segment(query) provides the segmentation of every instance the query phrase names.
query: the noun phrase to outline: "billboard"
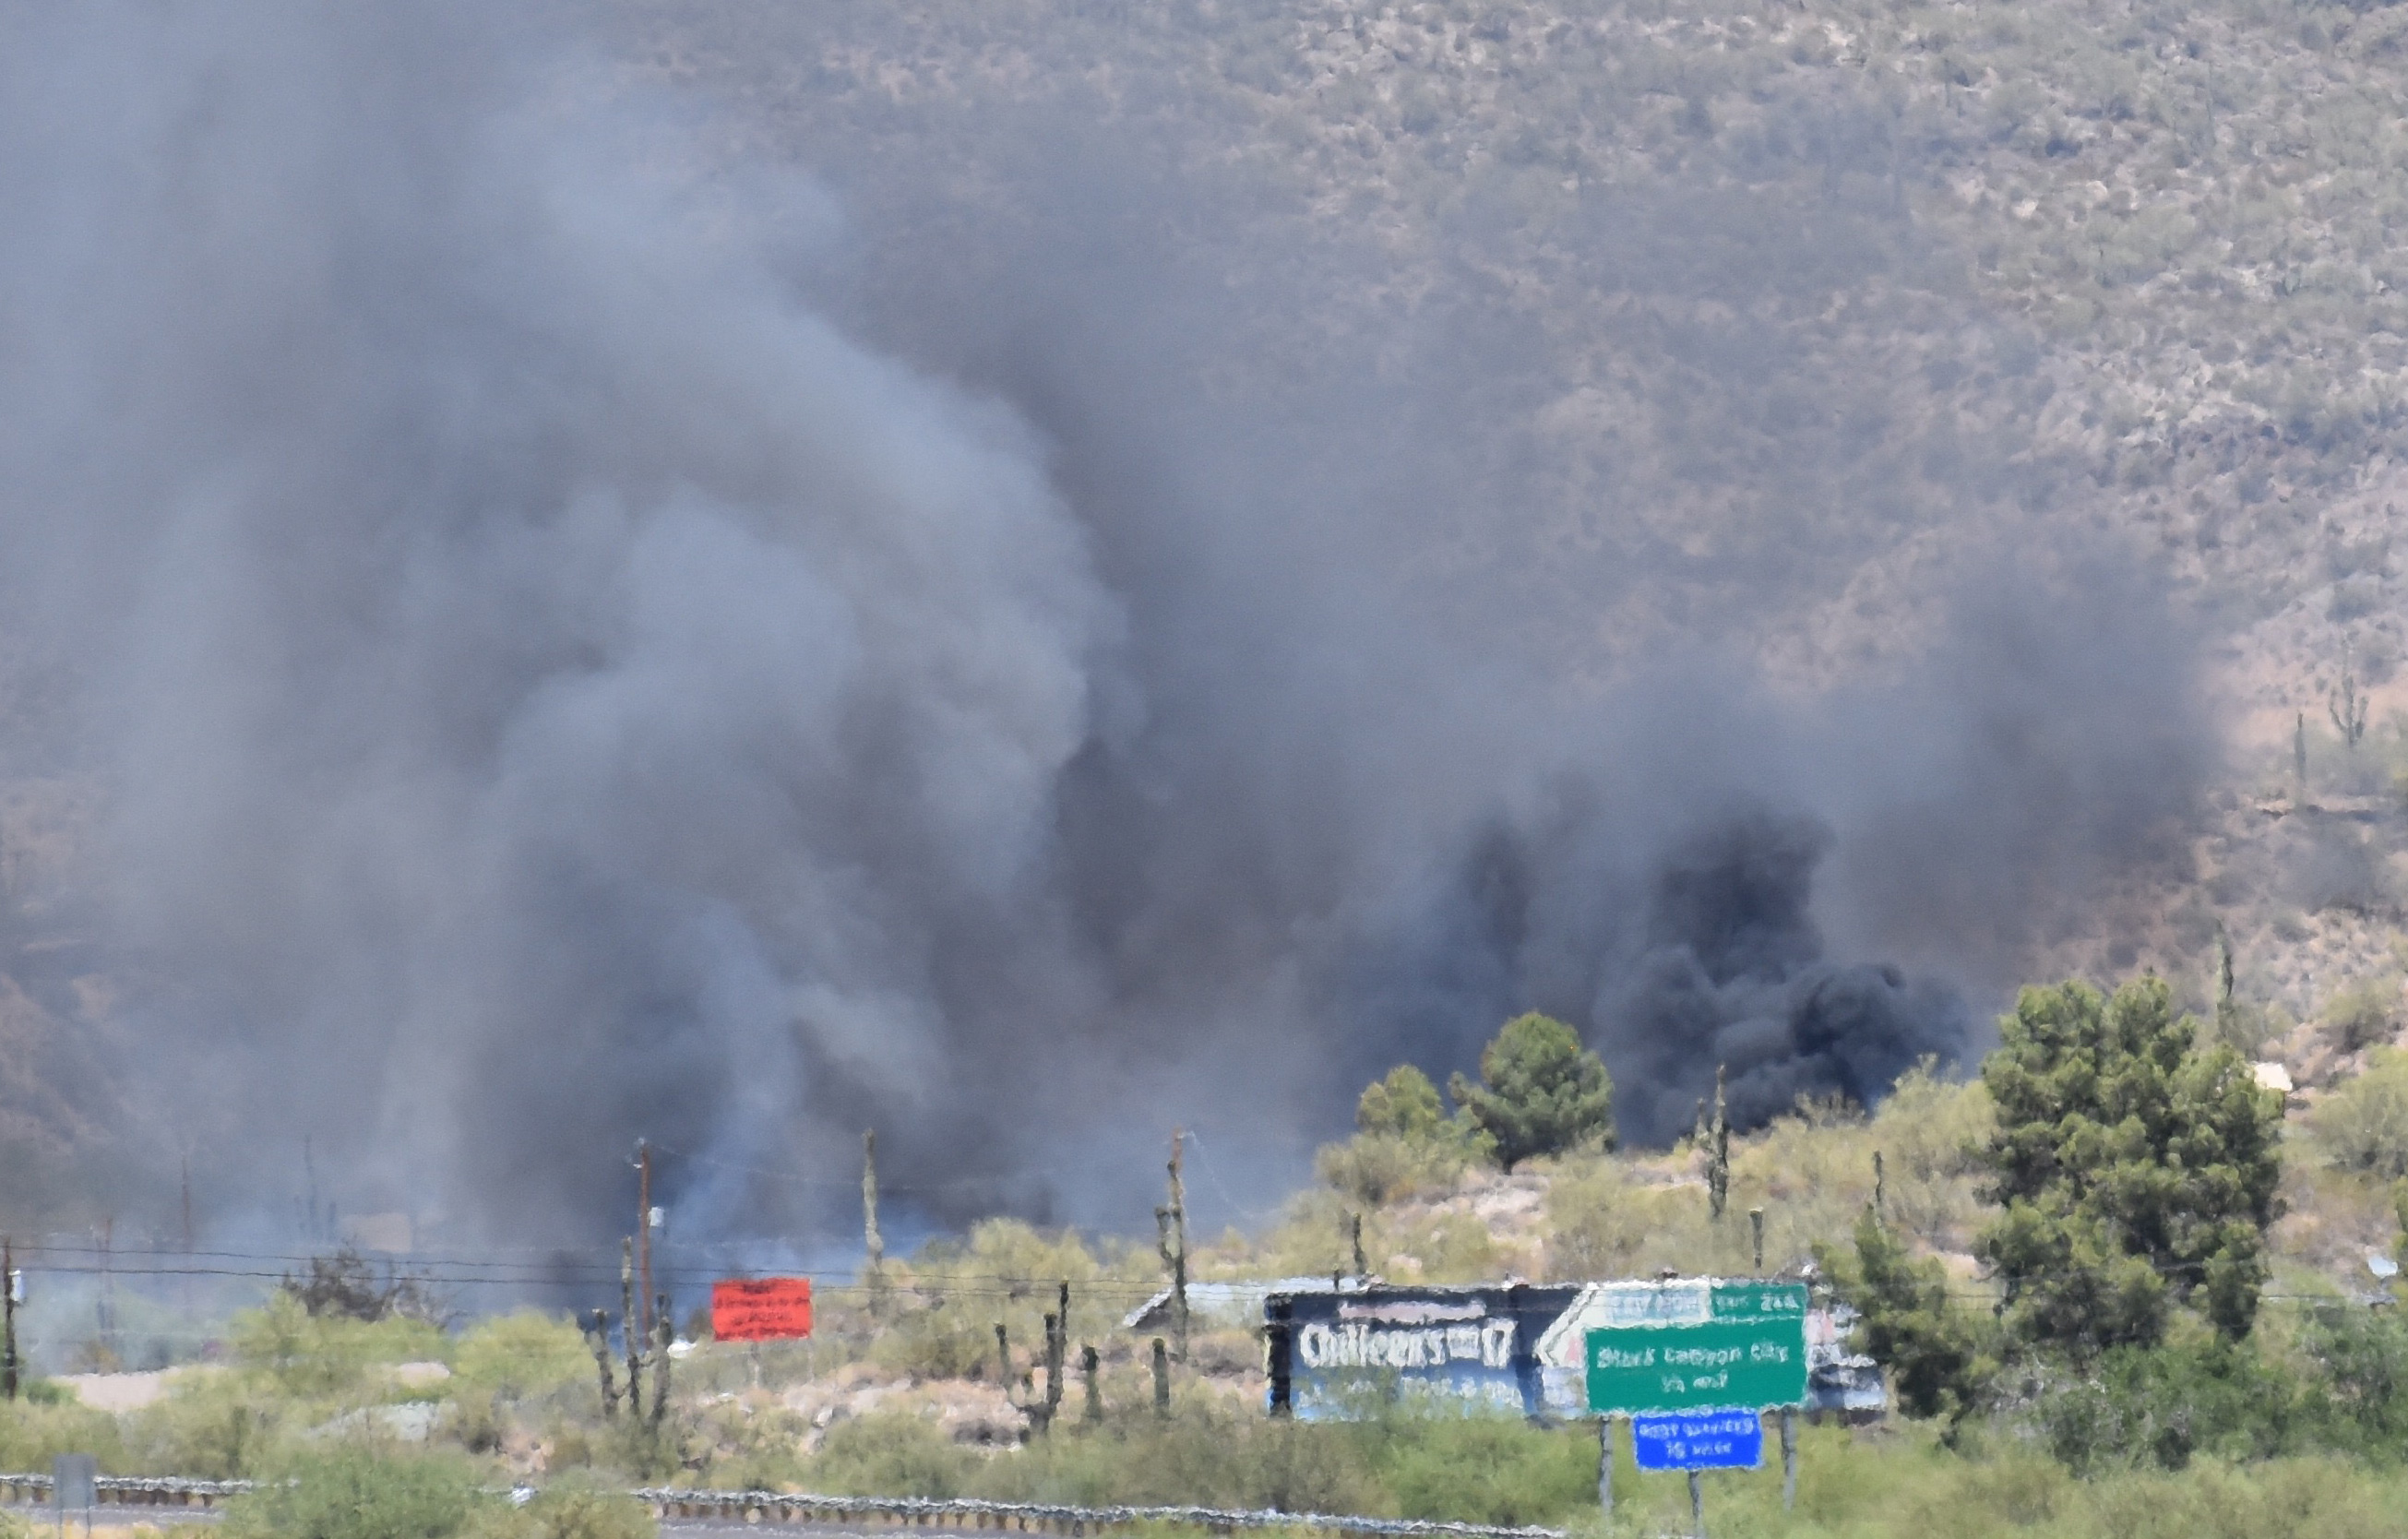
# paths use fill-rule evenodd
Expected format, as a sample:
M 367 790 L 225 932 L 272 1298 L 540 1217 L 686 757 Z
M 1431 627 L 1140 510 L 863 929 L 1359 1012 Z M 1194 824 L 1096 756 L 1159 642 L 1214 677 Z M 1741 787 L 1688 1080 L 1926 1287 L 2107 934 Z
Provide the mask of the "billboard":
M 1536 1349 L 1540 1336 L 1579 1293 L 1577 1287 L 1501 1285 L 1490 1287 L 1369 1287 L 1269 1294 L 1265 1302 L 1271 1410 L 1305 1419 L 1349 1420 L 1401 1397 L 1431 1398 L 1531 1417 L 1542 1409 Z
M 1548 1419 L 1571 1420 L 1652 1408 L 1672 1414 L 1735 1408 L 1760 1395 L 1762 1405 L 1800 1405 L 1860 1419 L 1883 1414 L 1887 1401 L 1877 1366 L 1846 1351 L 1845 1332 L 1854 1316 L 1839 1304 L 1811 1302 L 1806 1284 L 1758 1279 L 1692 1278 L 1552 1286 L 1412 1287 L 1292 1280 L 1268 1286 L 1263 1302 L 1272 1409 L 1310 1419 L 1341 1419 L 1399 1396 L 1439 1396 Z M 1711 1328 L 1687 1344 L 1665 1337 L 1641 1342 L 1637 1350 L 1684 1354 L 1680 1363 L 1605 1360 L 1607 1374 L 1654 1369 L 1657 1380 L 1653 1401 L 1629 1383 L 1599 1386 L 1615 1411 L 1591 1409 L 1589 1332 L 1661 1327 Z M 1678 1398 L 1669 1398 L 1661 1380 L 1668 1370 L 1684 1381 Z
M 713 1338 L 722 1341 L 760 1341 L 809 1337 L 811 1330 L 811 1289 L 809 1278 L 783 1277 L 716 1281 L 711 1287 L 711 1323 Z

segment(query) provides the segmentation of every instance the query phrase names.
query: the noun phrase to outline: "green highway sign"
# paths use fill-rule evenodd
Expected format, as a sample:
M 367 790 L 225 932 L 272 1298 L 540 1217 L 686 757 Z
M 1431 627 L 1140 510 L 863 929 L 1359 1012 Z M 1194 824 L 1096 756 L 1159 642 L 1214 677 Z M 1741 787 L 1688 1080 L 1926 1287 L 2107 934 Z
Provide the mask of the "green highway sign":
M 1585 1337 L 1587 1409 L 1608 1416 L 1716 1409 L 1760 1409 L 1804 1404 L 1807 1376 L 1802 1288 L 1796 1289 L 1800 1308 L 1789 1314 L 1775 1284 L 1761 1292 L 1731 1299 L 1732 1311 L 1703 1322 L 1590 1329 Z
M 1709 1316 L 1713 1320 L 1803 1319 L 1808 1310 L 1808 1289 L 1803 1284 L 1742 1281 L 1714 1281 L 1709 1292 Z

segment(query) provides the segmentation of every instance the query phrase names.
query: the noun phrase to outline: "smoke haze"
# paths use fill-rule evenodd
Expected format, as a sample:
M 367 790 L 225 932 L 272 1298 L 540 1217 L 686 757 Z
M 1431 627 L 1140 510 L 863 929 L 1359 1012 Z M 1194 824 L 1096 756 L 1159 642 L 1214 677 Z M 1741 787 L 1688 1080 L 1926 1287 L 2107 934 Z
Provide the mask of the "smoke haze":
M 127 1135 L 124 1188 L 156 1193 L 173 1144 L 202 1150 L 223 1212 L 282 1181 L 305 1134 L 350 1207 L 443 1213 L 457 1234 L 580 1241 L 619 1233 L 629 1146 L 655 1140 L 684 1234 L 805 1234 L 847 1223 L 858 1133 L 875 1124 L 889 1183 L 926 1222 L 996 1209 L 1121 1226 L 1143 1215 L 1155 1147 L 1174 1121 L 1205 1127 L 1227 1181 L 1267 1195 L 1344 1123 L 1362 1080 L 1408 1057 L 1442 1078 L 1518 1009 L 1561 1014 L 1608 1058 L 1627 1138 L 1675 1137 L 1724 1062 L 1740 1118 L 1760 1121 L 1807 1093 L 1872 1099 L 1919 1056 L 1961 1057 L 2030 945 L 2178 830 L 2209 760 L 2186 631 L 2145 575 L 2015 480 L 2013 442 L 1898 465 L 1833 448 L 1846 425 L 1793 409 L 1822 364 L 1700 304 L 1906 276 L 1932 260 L 1885 201 L 1773 242 L 1778 207 L 1605 194 L 1584 213 L 1592 277 L 1672 299 L 1598 343 L 1587 385 L 1567 385 L 1561 338 L 1470 278 L 1416 306 L 1369 297 L 1395 259 L 1374 241 L 1311 236 L 1278 189 L 1195 163 L 1214 128 L 1167 108 L 1142 134 L 1098 131 L 1055 107 L 813 124 L 785 164 L 713 168 L 722 105 L 624 86 L 605 37 L 436 3 L 339 11 L 241 3 L 7 7 L 0 93 L 0 511 L 13 770 L 100 786 L 78 896 L 109 985 L 107 1091 L 173 1110 L 163 1131 Z M 1866 634 L 1829 640 L 1835 603 L 1872 571 L 1892 596 Z M 1675 445 L 1679 402 L 1631 394 L 1662 358 L 1664 388 L 1740 429 Z M 1952 333 L 1971 355 L 2013 354 L 2014 330 L 1967 310 Z M 1727 521 L 1684 543 L 1682 509 Z

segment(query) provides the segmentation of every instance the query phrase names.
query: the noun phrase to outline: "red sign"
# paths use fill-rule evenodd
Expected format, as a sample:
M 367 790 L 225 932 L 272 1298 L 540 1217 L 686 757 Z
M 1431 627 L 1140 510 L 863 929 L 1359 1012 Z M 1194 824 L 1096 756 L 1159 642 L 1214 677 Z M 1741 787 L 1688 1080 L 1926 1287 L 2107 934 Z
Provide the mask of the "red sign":
M 713 1337 L 722 1341 L 756 1341 L 807 1337 L 811 1331 L 810 1283 L 807 1277 L 716 1281 L 712 1287 L 711 1317 Z

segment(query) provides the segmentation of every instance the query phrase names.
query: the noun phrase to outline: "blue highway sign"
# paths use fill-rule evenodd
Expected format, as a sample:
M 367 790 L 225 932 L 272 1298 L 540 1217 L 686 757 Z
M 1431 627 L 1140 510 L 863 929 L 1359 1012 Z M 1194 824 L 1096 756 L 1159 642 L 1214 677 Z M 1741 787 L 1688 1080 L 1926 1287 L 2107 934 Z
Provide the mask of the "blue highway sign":
M 1763 1428 L 1757 1411 L 1734 1409 L 1656 1416 L 1641 1415 L 1631 1418 L 1637 1466 L 1643 1470 L 1696 1470 L 1759 1467 L 1763 1457 Z

